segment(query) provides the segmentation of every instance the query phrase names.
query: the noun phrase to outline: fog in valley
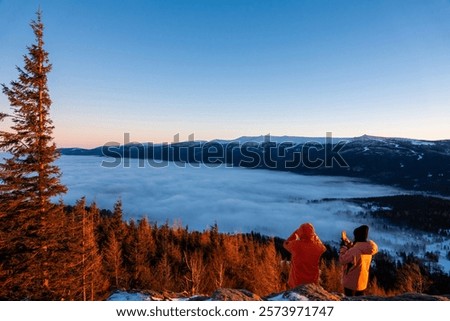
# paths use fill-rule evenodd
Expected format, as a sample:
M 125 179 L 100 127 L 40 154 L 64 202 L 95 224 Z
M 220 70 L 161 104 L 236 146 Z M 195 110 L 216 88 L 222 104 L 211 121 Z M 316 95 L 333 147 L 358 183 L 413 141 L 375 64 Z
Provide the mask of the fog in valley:
M 125 219 L 138 219 L 145 216 L 151 221 L 161 224 L 167 221 L 171 224 L 176 222 L 195 230 L 202 230 L 216 223 L 222 232 L 246 232 L 255 231 L 269 235 L 285 237 L 303 222 L 312 222 L 323 239 L 338 239 L 341 229 L 352 229 L 361 222 L 354 214 L 362 210 L 359 206 L 343 201 L 311 202 L 329 198 L 344 198 L 395 195 L 403 192 L 392 187 L 375 185 L 360 181 L 341 177 L 307 176 L 275 171 L 235 168 L 223 166 L 217 167 L 170 163 L 166 167 L 157 168 L 147 165 L 141 168 L 137 159 L 131 159 L 128 168 L 124 163 L 114 168 L 106 168 L 102 166 L 103 158 L 86 156 L 62 156 L 58 163 L 63 173 L 62 181 L 70 188 L 63 200 L 70 205 L 83 196 L 87 198 L 88 203 L 94 201 L 102 208 L 112 209 L 115 201 L 122 199 Z

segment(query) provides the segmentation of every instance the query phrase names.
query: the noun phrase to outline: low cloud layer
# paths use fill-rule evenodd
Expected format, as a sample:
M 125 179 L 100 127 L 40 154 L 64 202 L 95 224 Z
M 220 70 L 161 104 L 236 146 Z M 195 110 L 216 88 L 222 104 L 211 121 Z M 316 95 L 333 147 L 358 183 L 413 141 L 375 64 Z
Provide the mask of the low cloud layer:
M 286 237 L 303 222 L 310 222 L 314 224 L 319 235 L 325 240 L 338 239 L 341 229 L 351 230 L 362 222 L 355 214 L 361 209 L 349 202 L 339 201 L 314 203 L 310 201 L 331 198 L 365 197 L 397 194 L 401 191 L 391 187 L 375 185 L 349 178 L 316 176 L 307 176 L 275 171 L 223 167 L 213 168 L 178 167 L 173 164 L 162 168 L 139 168 L 136 160 L 132 160 L 129 168 L 118 167 L 111 169 L 101 167 L 102 158 L 96 157 L 63 156 L 58 162 L 63 172 L 62 180 L 70 189 L 63 199 L 68 203 L 73 203 L 84 195 L 89 202 L 95 201 L 100 207 L 111 209 L 117 199 L 122 198 L 125 218 L 139 219 L 145 215 L 151 221 L 160 223 L 179 221 L 183 226 L 188 225 L 191 230 L 203 230 L 216 222 L 222 232 L 244 232 L 255 231 L 270 235 Z

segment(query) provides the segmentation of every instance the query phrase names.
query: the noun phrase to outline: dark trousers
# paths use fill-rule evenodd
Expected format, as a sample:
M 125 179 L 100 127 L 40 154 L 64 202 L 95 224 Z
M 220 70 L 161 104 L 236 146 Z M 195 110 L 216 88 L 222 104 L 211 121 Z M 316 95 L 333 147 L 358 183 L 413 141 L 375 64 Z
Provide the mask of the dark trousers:
M 344 292 L 345 296 L 363 296 L 364 294 L 364 290 L 362 291 L 351 290 L 347 288 L 344 288 Z

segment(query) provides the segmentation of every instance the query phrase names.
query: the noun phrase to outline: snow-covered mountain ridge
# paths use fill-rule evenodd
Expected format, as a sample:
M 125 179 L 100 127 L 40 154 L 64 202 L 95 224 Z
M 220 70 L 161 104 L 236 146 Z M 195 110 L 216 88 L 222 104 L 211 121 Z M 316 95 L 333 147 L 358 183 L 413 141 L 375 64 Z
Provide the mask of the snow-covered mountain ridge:
M 118 146 L 101 146 L 93 149 L 65 148 L 59 150 L 64 155 L 90 155 L 117 158 L 134 158 L 186 163 L 223 164 L 239 167 L 258 168 L 292 172 L 300 174 L 342 176 L 367 179 L 375 183 L 399 187 L 413 191 L 426 192 L 450 197 L 450 140 L 433 141 L 398 138 L 387 138 L 365 135 L 360 137 L 350 138 L 327 138 L 275 136 L 242 137 L 232 140 L 193 141 L 168 144 L 135 143 Z

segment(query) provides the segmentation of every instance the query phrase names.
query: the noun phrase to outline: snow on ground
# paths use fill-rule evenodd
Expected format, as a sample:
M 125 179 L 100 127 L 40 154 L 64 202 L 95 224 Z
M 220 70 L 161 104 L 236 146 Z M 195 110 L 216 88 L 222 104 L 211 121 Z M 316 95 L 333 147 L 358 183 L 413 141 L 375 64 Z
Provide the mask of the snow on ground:
M 287 292 L 285 293 L 281 293 L 276 296 L 269 298 L 268 301 L 309 301 L 309 299 L 307 297 L 294 292 Z
M 160 299 L 154 298 L 148 295 L 139 292 L 135 292 L 115 291 L 106 301 L 160 301 Z M 268 299 L 268 301 L 310 301 L 307 297 L 294 292 L 283 292 L 279 294 Z M 195 299 L 199 295 L 195 295 L 191 297 L 176 298 L 172 298 L 171 301 L 187 301 L 190 299 Z M 211 301 L 211 299 L 208 299 L 204 301 Z
M 415 145 L 419 145 L 432 146 L 436 144 L 433 142 L 425 141 L 411 140 L 411 144 Z
M 444 269 L 442 270 L 450 272 L 450 262 L 449 258 L 445 257 L 448 255 L 446 254 L 450 252 L 450 239 L 446 238 L 443 238 L 437 242 L 435 241 L 435 237 L 431 236 L 430 239 L 430 244 L 426 246 L 426 251 L 437 253 L 439 253 L 439 264 Z
M 153 299 L 148 295 L 142 293 L 136 292 L 132 293 L 123 291 L 116 291 L 106 300 L 109 301 L 152 301 Z

